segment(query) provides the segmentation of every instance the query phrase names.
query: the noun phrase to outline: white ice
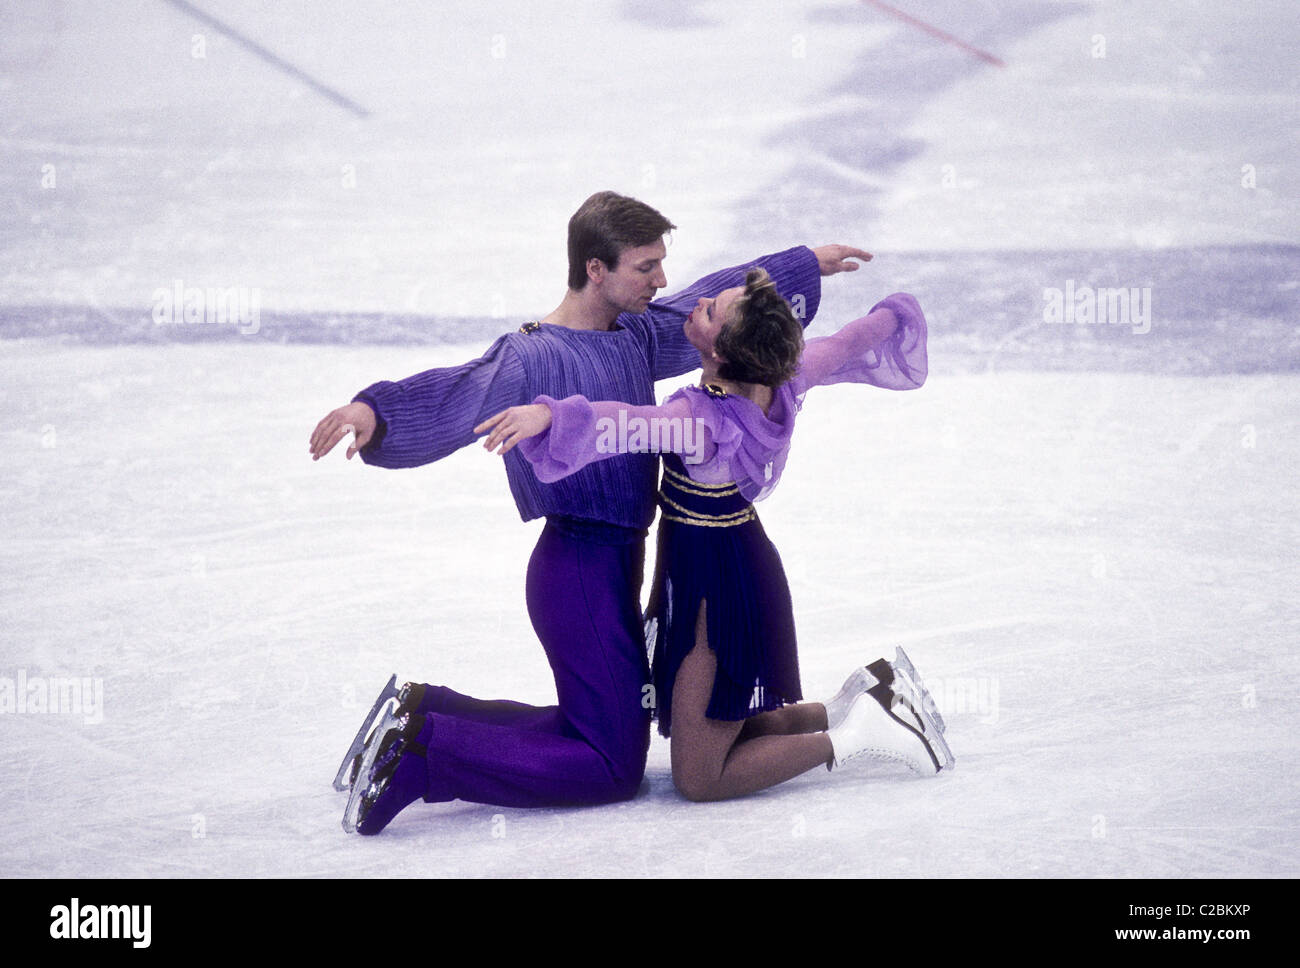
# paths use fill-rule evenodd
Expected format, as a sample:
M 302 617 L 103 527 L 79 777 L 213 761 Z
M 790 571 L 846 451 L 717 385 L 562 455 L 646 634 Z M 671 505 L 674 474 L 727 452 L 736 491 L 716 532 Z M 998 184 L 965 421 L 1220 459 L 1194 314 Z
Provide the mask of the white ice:
M 103 710 L 0 712 L 0 873 L 11 876 L 1295 876 L 1299 871 L 1298 769 L 1300 376 L 1286 372 L 1220 377 L 976 369 L 946 342 L 938 315 L 930 383 L 914 394 L 827 387 L 809 396 L 783 484 L 759 511 L 791 574 L 806 695 L 826 697 L 852 667 L 904 644 L 940 698 L 958 768 L 932 780 L 881 767 L 814 772 L 759 795 L 723 804 L 690 805 L 671 789 L 666 742 L 656 738 L 641 796 L 619 806 L 561 810 L 413 804 L 377 839 L 345 836 L 330 778 L 366 707 L 391 671 L 486 697 L 553 702 L 549 673 L 523 607 L 523 570 L 540 523 L 520 524 L 496 459 L 473 447 L 427 468 L 392 473 L 306 452 L 315 421 L 367 383 L 471 358 L 483 344 L 410 347 L 272 345 L 252 339 L 200 345 L 83 345 L 54 338 L 6 340 L 0 366 L 0 576 L 0 685 L 63 676 L 100 682 Z M 668 269 L 675 283 L 734 258 L 797 243 L 854 242 L 879 252 L 870 268 L 825 284 L 838 303 L 867 302 L 890 290 L 891 250 L 1122 249 L 1296 240 L 1294 82 L 1283 73 L 1287 4 L 937 4 L 914 11 L 1006 60 L 1002 71 L 858 4 L 720 3 L 413 6 L 409 4 L 203 4 L 375 113 L 362 122 L 158 1 L 29 4 L 2 30 L 3 184 L 19 220 L 1 230 L 0 303 L 146 307 L 156 286 L 259 286 L 274 307 L 508 316 L 548 310 L 562 292 L 564 220 L 587 193 L 606 186 L 647 198 L 679 222 Z M 860 169 L 843 147 L 875 140 L 903 147 Z M 891 125 L 847 135 L 832 122 L 878 109 Z M 791 192 L 763 202 L 784 180 L 820 194 L 812 217 Z M 898 459 L 883 471 L 862 456 L 883 446 Z M 805 123 L 813 143 L 772 142 Z M 863 73 L 895 87 L 854 91 Z M 53 165 L 58 187 L 41 189 L 42 165 Z

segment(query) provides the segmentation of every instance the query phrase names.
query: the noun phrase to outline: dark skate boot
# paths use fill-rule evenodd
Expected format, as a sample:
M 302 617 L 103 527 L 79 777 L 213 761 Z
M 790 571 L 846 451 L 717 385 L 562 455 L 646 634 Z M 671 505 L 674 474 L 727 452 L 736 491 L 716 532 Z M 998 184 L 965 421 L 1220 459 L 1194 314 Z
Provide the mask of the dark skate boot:
M 333 785 L 339 791 L 350 789 L 355 781 L 359 768 L 363 749 L 373 735 L 375 726 L 382 716 L 382 708 L 389 699 L 396 698 L 398 702 L 398 714 L 418 711 L 425 692 L 425 684 L 405 682 L 400 689 L 396 689 L 396 678 L 394 674 L 382 690 L 363 722 L 340 766 Z
M 368 782 L 357 784 L 357 788 L 364 787 L 359 799 L 353 829 L 363 835 L 379 834 L 399 812 L 425 795 L 428 781 L 427 745 L 433 722 L 418 714 L 406 714 L 399 719 L 395 738 L 385 762 L 376 764 L 368 773 Z

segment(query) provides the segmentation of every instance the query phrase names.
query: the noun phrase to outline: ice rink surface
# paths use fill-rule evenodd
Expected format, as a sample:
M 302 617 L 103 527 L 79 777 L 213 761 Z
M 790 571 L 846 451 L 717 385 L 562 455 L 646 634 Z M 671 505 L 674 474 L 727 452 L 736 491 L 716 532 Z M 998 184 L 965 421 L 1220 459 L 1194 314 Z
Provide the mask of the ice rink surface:
M 503 876 L 1271 877 L 1300 875 L 1300 750 L 1294 712 L 1300 693 L 1300 349 L 1293 18 L 1286 3 L 899 3 L 1006 64 L 1002 68 L 861 3 L 471 4 L 197 2 L 315 81 L 315 87 L 163 0 L 99 4 L 32 0 L 0 12 L 0 339 L 0 522 L 0 872 L 22 877 Z M 563 223 L 585 196 L 604 187 L 645 198 L 678 223 L 667 266 L 671 290 L 708 270 L 793 244 L 847 241 L 878 253 L 861 272 L 828 280 L 814 333 L 830 330 L 896 288 L 915 292 L 931 321 L 931 379 L 913 394 L 834 386 L 810 393 L 781 488 L 758 508 L 792 579 L 805 695 L 828 697 L 852 667 L 905 645 L 939 698 L 958 768 L 932 781 L 880 766 L 812 773 L 743 801 L 691 805 L 672 790 L 666 742 L 656 737 L 640 796 L 617 806 L 559 811 L 416 803 L 377 838 L 346 837 L 330 779 L 366 707 L 392 671 L 483 697 L 552 703 L 550 675 L 523 608 L 523 570 L 541 523 L 520 524 L 496 459 L 472 447 L 432 466 L 397 473 L 306 453 L 316 420 L 370 383 L 472 358 L 495 334 L 551 309 L 563 293 Z M 155 293 L 175 283 L 258 291 L 258 326 L 154 323 Z M 1150 288 L 1150 325 L 1046 323 L 1044 289 Z M 33 710 L 41 686 L 61 677 L 88 684 L 75 710 Z M 326 85 L 367 115 L 320 94 Z

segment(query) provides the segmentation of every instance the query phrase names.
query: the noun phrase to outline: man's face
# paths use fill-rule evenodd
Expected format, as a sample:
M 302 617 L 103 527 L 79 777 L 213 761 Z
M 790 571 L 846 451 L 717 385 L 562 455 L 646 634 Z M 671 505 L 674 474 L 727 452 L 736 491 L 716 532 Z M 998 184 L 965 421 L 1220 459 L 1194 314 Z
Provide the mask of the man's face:
M 659 289 L 666 287 L 667 283 L 662 264 L 666 256 L 666 246 L 661 239 L 648 245 L 623 249 L 618 260 L 617 268 L 611 271 L 606 268 L 601 284 L 601 291 L 607 301 L 621 312 L 643 313 Z

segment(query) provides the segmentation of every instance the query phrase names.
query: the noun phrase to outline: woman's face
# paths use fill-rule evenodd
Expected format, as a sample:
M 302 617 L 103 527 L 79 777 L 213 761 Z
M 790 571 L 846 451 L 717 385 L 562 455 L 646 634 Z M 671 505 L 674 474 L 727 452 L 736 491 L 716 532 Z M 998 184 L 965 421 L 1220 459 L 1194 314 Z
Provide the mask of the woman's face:
M 730 319 L 733 308 L 744 292 L 744 287 L 735 287 L 722 291 L 717 297 L 709 298 L 702 297 L 684 323 L 684 333 L 689 341 L 701 354 L 702 358 L 709 359 L 713 358 L 714 343 L 721 328 Z

